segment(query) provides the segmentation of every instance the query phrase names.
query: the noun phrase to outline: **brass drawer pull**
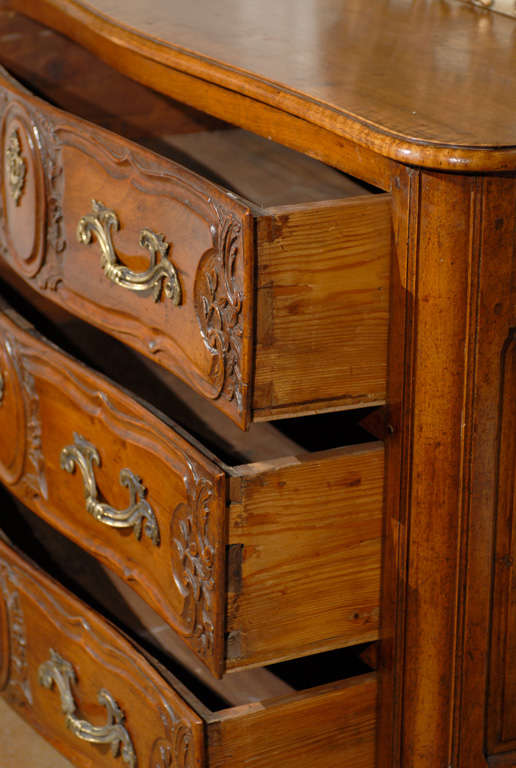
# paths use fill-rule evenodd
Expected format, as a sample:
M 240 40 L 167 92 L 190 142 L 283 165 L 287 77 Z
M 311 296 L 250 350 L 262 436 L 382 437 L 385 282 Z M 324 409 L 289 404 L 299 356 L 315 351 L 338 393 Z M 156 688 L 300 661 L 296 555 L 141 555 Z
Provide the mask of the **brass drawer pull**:
M 105 689 L 100 690 L 97 697 L 99 704 L 105 706 L 107 713 L 107 723 L 102 726 L 95 726 L 88 722 L 79 718 L 76 714 L 76 707 L 71 688 L 71 684 L 76 682 L 76 675 L 71 663 L 63 658 L 54 650 L 50 648 L 50 659 L 39 666 L 38 674 L 39 683 L 50 690 L 55 682 L 61 698 L 61 707 L 64 714 L 67 728 L 80 739 L 95 744 L 110 744 L 113 756 L 117 757 L 121 751 L 122 760 L 131 768 L 136 768 L 136 755 L 130 736 L 123 725 L 124 715 L 112 695 Z
M 77 239 L 86 246 L 91 242 L 93 233 L 96 235 L 101 251 L 101 266 L 106 276 L 114 283 L 130 290 L 140 292 L 152 290 L 155 303 L 159 300 L 162 291 L 176 305 L 180 304 L 182 296 L 181 288 L 175 267 L 167 256 L 169 245 L 162 235 L 155 233 L 148 229 L 141 229 L 139 244 L 150 252 L 150 265 L 144 272 L 136 273 L 119 263 L 112 241 L 112 230 L 119 230 L 119 221 L 115 212 L 96 200 L 92 200 L 92 213 L 84 216 L 79 220 L 77 231 Z M 155 262 L 159 253 L 160 261 Z
M 83 478 L 87 512 L 100 522 L 115 528 L 134 528 L 135 536 L 140 539 L 142 531 L 142 524 L 145 533 L 155 545 L 159 546 L 160 540 L 159 527 L 154 513 L 149 503 L 145 499 L 146 489 L 142 484 L 140 479 L 129 469 L 125 468 L 120 471 L 120 484 L 129 490 L 130 498 L 129 506 L 124 510 L 118 510 L 98 500 L 98 491 L 94 473 L 93 464 L 100 466 L 100 457 L 97 449 L 82 436 L 74 433 L 74 444 L 63 447 L 60 457 L 60 464 L 63 469 L 70 473 L 74 472 L 76 464 L 79 468 Z

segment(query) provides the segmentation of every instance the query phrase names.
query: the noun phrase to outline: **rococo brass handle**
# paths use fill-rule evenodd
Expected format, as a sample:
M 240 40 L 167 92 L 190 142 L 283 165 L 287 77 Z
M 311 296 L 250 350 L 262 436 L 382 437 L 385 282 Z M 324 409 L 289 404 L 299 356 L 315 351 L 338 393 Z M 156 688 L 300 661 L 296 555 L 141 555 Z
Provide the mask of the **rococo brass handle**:
M 86 509 L 96 520 L 109 526 L 119 528 L 133 528 L 137 539 L 141 538 L 142 528 L 154 544 L 158 546 L 160 542 L 159 527 L 154 512 L 149 504 L 145 499 L 146 489 L 142 484 L 140 478 L 129 469 L 125 468 L 120 471 L 120 484 L 129 490 L 130 498 L 129 506 L 124 510 L 118 510 L 98 500 L 98 491 L 93 468 L 94 463 L 100 467 L 100 457 L 97 449 L 82 436 L 74 432 L 74 444 L 63 448 L 60 455 L 60 467 L 70 473 L 74 472 L 76 464 L 79 468 L 83 478 Z
M 99 704 L 105 706 L 107 711 L 107 723 L 102 726 L 95 726 L 88 722 L 79 718 L 76 714 L 76 707 L 71 688 L 71 684 L 76 682 L 76 675 L 72 664 L 60 656 L 54 649 L 50 649 L 50 659 L 40 665 L 38 672 L 39 683 L 50 690 L 55 682 L 61 698 L 61 707 L 64 714 L 67 728 L 80 739 L 95 744 L 110 744 L 113 756 L 117 757 L 121 751 L 122 760 L 131 768 L 136 768 L 136 754 L 130 736 L 123 725 L 124 715 L 111 694 L 105 689 L 100 690 L 97 697 Z
M 112 241 L 112 230 L 119 230 L 119 221 L 115 212 L 96 200 L 92 200 L 92 213 L 80 218 L 77 229 L 77 239 L 85 245 L 91 244 L 92 234 L 96 235 L 101 251 L 101 266 L 106 276 L 114 283 L 130 290 L 140 292 L 152 290 L 154 301 L 158 301 L 163 290 L 166 297 L 171 299 L 175 306 L 181 303 L 182 293 L 176 269 L 168 257 L 169 245 L 161 234 L 157 234 L 148 229 L 141 229 L 139 244 L 150 252 L 150 265 L 144 272 L 136 273 L 119 263 Z M 161 261 L 156 261 L 158 254 Z

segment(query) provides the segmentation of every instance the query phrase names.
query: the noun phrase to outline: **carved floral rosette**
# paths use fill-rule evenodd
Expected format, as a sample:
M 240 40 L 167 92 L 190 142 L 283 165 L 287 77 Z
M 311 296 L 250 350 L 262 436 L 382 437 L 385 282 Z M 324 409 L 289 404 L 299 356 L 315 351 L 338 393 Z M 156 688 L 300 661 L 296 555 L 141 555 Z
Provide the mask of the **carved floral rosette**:
M 209 378 L 213 388 L 209 395 L 213 400 L 222 396 L 229 401 L 235 401 L 239 414 L 244 406 L 243 382 L 241 369 L 243 333 L 242 316 L 244 293 L 241 282 L 239 262 L 242 258 L 242 228 L 238 219 L 231 214 L 225 214 L 216 208 L 218 226 L 212 228 L 214 240 L 213 248 L 204 254 L 199 264 L 195 280 L 194 293 L 196 312 L 204 344 L 212 356 Z
M 214 490 L 210 480 L 203 476 L 190 459 L 185 457 L 187 468 L 184 479 L 188 502 L 177 505 L 174 511 L 171 523 L 172 567 L 174 582 L 184 601 L 182 616 L 184 636 L 190 639 L 192 645 L 201 656 L 206 657 L 213 654 L 215 627 L 215 590 L 216 546 L 210 534 L 212 507 L 214 499 Z
M 21 605 L 15 573 L 5 561 L 0 560 L 0 599 L 4 610 L 0 610 L 0 634 L 5 640 L 6 647 L 0 646 L 1 657 L 0 662 L 0 690 L 7 690 L 9 699 L 15 703 L 32 705 L 33 700 L 28 677 L 27 650 L 27 638 L 23 611 Z M 1 626 L 5 622 L 7 626 Z

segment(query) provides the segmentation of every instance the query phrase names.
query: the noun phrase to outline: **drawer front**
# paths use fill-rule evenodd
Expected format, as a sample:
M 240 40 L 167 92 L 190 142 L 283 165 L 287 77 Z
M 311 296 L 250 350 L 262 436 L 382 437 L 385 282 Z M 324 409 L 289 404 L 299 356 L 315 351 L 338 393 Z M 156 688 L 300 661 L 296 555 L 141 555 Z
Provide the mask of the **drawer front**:
M 124 768 L 173 765 L 193 767 L 203 765 L 204 738 L 202 721 L 178 694 L 168 686 L 150 665 L 106 622 L 21 558 L 0 540 L 0 692 L 21 714 L 76 765 L 86 768 L 119 765 Z
M 245 667 L 373 640 L 378 637 L 384 452 L 379 442 L 228 468 L 219 466 L 178 431 L 122 391 L 42 339 L 11 310 L 0 307 L 0 435 L 9 437 L 0 440 L 0 478 L 27 506 L 122 577 L 169 624 L 217 677 L 227 668 Z
M 207 765 L 222 768 L 244 768 L 252 764 L 259 768 L 307 768 L 313 766 L 373 768 L 375 759 L 376 703 L 377 690 L 373 673 L 262 701 L 251 695 L 252 703 L 218 711 L 207 710 L 183 685 L 166 672 L 166 682 L 143 656 L 108 623 L 0 540 L 0 693 L 34 727 L 80 768 L 107 766 L 125 768 L 194 768 Z
M 0 149 L 3 167 L 0 255 L 33 289 L 171 370 L 244 429 L 250 421 L 385 402 L 391 242 L 391 196 L 364 194 L 347 199 L 287 205 L 266 209 L 244 201 L 183 167 L 118 136 L 51 107 L 28 94 L 0 72 Z
M 216 675 L 221 671 L 224 636 L 225 478 L 221 470 L 161 420 L 102 379 L 23 328 L 5 313 L 0 312 L 0 371 L 2 382 L 0 409 L 0 479 L 33 510 L 119 574 L 187 641 Z
M 250 347 L 252 336 L 252 219 L 246 206 L 209 182 L 181 167 L 106 131 L 69 116 L 22 91 L 5 73 L 0 73 L 0 150 L 3 162 L 1 249 L 4 260 L 38 291 L 172 370 L 244 428 L 249 418 Z

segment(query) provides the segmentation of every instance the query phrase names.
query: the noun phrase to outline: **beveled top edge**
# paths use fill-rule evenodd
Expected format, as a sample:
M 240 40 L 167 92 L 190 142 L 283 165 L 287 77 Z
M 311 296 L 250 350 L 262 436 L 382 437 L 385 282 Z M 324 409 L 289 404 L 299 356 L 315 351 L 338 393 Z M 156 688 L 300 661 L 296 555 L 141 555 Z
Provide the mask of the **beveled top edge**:
M 516 171 L 516 126 L 513 117 L 516 100 L 516 25 L 511 18 L 489 13 L 488 27 L 507 43 L 501 56 L 498 37 L 484 42 L 485 55 L 492 53 L 495 59 L 494 74 L 486 74 L 482 83 L 474 75 L 494 68 L 472 66 L 472 71 L 454 72 L 459 77 L 455 100 L 449 96 L 433 105 L 441 87 L 430 79 L 440 67 L 420 65 L 417 77 L 398 67 L 382 74 L 384 82 L 397 75 L 405 79 L 388 94 L 368 78 L 371 52 L 330 62 L 326 53 L 323 64 L 334 66 L 325 79 L 291 79 L 292 68 L 280 82 L 271 64 L 252 68 L 252 53 L 247 56 L 237 42 L 233 50 L 229 40 L 219 59 L 216 48 L 222 44 L 220 28 L 214 29 L 214 41 L 202 39 L 203 25 L 199 22 L 200 31 L 180 19 L 186 5 L 179 0 L 153 0 L 139 26 L 131 25 L 144 10 L 136 0 L 97 0 L 87 3 L 82 0 L 10 0 L 10 6 L 72 37 L 124 73 L 177 99 L 177 88 L 171 94 L 165 73 L 182 73 L 218 87 L 314 125 L 377 154 L 404 164 L 457 172 Z M 416 12 L 408 29 L 414 34 L 422 18 L 433 19 L 434 31 L 443 31 L 446 18 L 431 5 L 433 0 L 377 0 L 371 4 L 377 25 L 383 24 L 388 38 L 402 9 L 405 26 L 412 10 Z M 453 0 L 444 1 L 452 21 L 452 42 L 464 46 L 464 37 L 456 24 L 468 21 L 468 34 L 480 30 L 488 12 Z M 356 23 L 359 0 L 313 0 L 312 9 L 345 11 Z M 418 123 L 407 118 L 402 86 L 408 82 L 423 93 L 410 93 L 414 106 L 430 104 Z M 443 48 L 431 41 L 421 53 L 421 59 L 445 52 L 449 59 L 439 65 L 444 69 L 455 59 L 452 43 Z M 263 58 L 269 49 L 279 57 L 284 40 L 271 44 L 258 39 Z M 503 99 L 486 88 L 489 80 L 504 81 Z M 482 47 L 469 40 L 465 59 L 476 53 L 482 64 Z M 150 82 L 145 73 L 157 63 L 161 70 Z M 359 37 L 364 33 L 364 23 L 358 13 L 359 27 L 351 31 Z M 152 33 L 158 22 L 166 25 L 162 34 Z M 317 52 L 304 48 L 308 60 L 317 58 Z M 238 25 L 229 24 L 229 36 L 238 34 Z M 238 0 L 221 0 L 224 11 Z M 334 76 L 348 78 L 342 83 L 327 83 Z M 391 57 L 384 58 L 374 71 L 375 76 Z M 198 106 L 191 95 L 187 103 Z M 171 35 L 177 21 L 177 37 Z M 369 27 L 371 37 L 379 30 Z M 362 98 L 368 84 L 370 95 Z M 117 18 L 106 11 L 116 9 Z M 347 70 L 353 70 L 353 77 L 348 77 Z

